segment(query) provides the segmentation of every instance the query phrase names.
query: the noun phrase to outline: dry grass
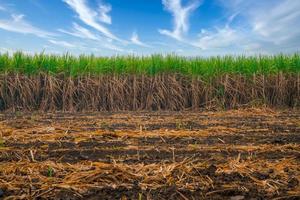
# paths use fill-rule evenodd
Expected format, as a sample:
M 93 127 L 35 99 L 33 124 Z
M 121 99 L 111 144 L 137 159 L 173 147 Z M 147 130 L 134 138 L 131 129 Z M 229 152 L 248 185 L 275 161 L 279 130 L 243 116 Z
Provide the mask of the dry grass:
M 300 180 L 300 176 L 298 166 L 299 162 L 294 159 L 284 159 L 273 162 L 248 158 L 243 160 L 238 157 L 230 160 L 226 163 L 216 165 L 212 172 L 208 171 L 215 166 L 205 162 L 198 162 L 195 158 L 169 164 L 160 163 L 147 165 L 143 164 L 130 165 L 119 163 L 110 164 L 98 162 L 89 162 L 70 165 L 48 161 L 46 162 L 19 162 L 9 166 L 6 164 L 0 164 L 2 177 L 0 184 L 2 188 L 11 190 L 20 195 L 14 196 L 10 196 L 10 199 L 19 198 L 22 193 L 21 197 L 28 199 L 40 197 L 47 198 L 53 198 L 59 191 L 66 190 L 79 197 L 94 189 L 99 189 L 109 188 L 116 189 L 121 187 L 131 190 L 137 187 L 142 191 L 157 190 L 166 187 L 176 186 L 176 190 L 194 192 L 198 190 L 207 191 L 205 196 L 211 196 L 215 193 L 221 193 L 225 190 L 230 190 L 244 192 L 249 192 L 253 187 L 257 189 L 258 193 L 263 193 L 267 196 L 274 196 L 276 193 L 280 195 L 280 190 L 288 188 L 290 183 L 291 179 L 285 172 L 286 168 L 295 173 L 294 180 Z M 224 177 L 237 174 L 242 178 L 238 178 L 229 182 L 225 180 L 215 180 L 217 176 Z M 298 183 L 298 186 L 288 191 L 286 195 L 291 196 L 300 195 L 300 187 Z M 271 177 L 261 179 L 261 176 L 265 176 L 271 168 L 273 171 Z M 222 190 L 219 190 L 220 184 L 222 184 Z M 241 183 L 241 179 L 248 182 Z

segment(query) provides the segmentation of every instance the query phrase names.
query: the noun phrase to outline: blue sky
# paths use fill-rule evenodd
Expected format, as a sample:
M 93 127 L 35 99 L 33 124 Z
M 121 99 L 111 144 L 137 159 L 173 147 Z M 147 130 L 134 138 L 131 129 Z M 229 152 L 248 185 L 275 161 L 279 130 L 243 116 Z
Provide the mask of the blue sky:
M 290 53 L 299 51 L 300 43 L 300 0 L 262 0 L 258 1 L 252 0 L 0 0 L 0 52 L 12 52 L 19 50 L 30 53 L 40 52 L 53 53 L 91 54 L 108 56 L 117 54 L 124 55 L 129 54 L 146 55 L 156 53 L 174 53 L 189 56 L 203 56 L 233 54 L 263 54 Z

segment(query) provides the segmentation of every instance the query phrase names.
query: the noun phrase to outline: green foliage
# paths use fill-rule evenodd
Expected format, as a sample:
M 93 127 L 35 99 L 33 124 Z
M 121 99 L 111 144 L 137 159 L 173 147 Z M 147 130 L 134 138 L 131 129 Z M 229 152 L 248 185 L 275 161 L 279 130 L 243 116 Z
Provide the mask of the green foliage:
M 54 169 L 53 168 L 49 166 L 47 170 L 47 176 L 49 177 L 53 177 L 54 175 Z
M 5 142 L 4 141 L 0 136 L 0 148 L 4 147 Z
M 269 56 L 264 55 L 252 56 L 243 56 L 189 57 L 183 57 L 175 55 L 129 56 L 99 57 L 92 55 L 81 55 L 77 57 L 69 54 L 59 55 L 48 55 L 43 53 L 34 55 L 28 55 L 21 52 L 17 52 L 12 55 L 6 54 L 0 54 L 0 73 L 20 73 L 29 75 L 33 75 L 38 73 L 63 74 L 69 76 L 91 75 L 116 74 L 133 74 L 137 75 L 141 74 L 152 75 L 163 73 L 178 73 L 190 76 L 199 76 L 208 78 L 225 74 L 241 74 L 245 75 L 260 74 L 275 74 L 279 72 L 288 73 L 300 73 L 300 54 L 298 53 L 287 55 L 282 54 Z

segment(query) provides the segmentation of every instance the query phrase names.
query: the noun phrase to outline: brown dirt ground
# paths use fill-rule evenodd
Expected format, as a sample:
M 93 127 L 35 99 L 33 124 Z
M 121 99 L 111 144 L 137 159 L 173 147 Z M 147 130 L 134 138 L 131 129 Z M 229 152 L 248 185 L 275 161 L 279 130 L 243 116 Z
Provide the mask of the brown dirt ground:
M 249 109 L 215 112 L 162 112 L 86 113 L 79 114 L 65 113 L 44 114 L 38 113 L 28 113 L 0 114 L 0 199 L 140 199 L 229 199 L 233 200 L 250 199 L 300 199 L 300 110 L 272 110 L 263 108 L 261 109 Z

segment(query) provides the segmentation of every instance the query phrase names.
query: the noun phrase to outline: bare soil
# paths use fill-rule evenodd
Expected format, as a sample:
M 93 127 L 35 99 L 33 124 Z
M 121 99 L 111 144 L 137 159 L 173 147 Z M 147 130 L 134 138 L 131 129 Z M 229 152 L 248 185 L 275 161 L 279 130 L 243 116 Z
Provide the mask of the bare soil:
M 32 113 L 16 113 L 12 114 L 4 113 L 0 115 L 0 198 L 9 199 L 142 199 L 227 199 L 235 200 L 248 199 L 300 199 L 300 110 L 274 110 L 263 108 L 261 109 L 249 109 L 215 112 L 156 112 L 96 113 L 54 113 L 50 114 Z

